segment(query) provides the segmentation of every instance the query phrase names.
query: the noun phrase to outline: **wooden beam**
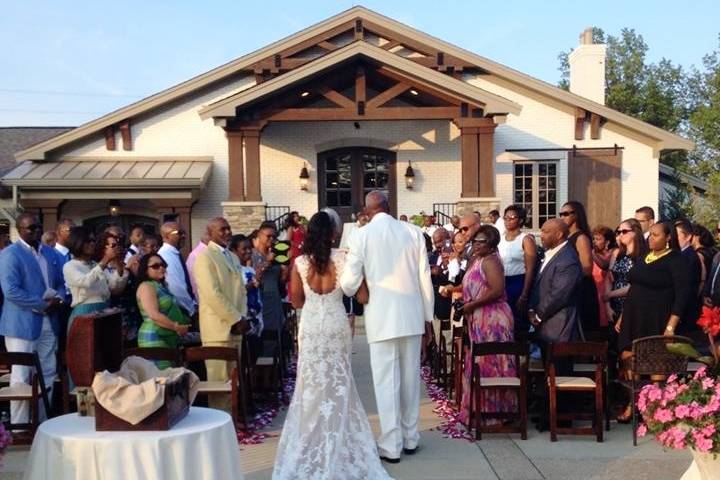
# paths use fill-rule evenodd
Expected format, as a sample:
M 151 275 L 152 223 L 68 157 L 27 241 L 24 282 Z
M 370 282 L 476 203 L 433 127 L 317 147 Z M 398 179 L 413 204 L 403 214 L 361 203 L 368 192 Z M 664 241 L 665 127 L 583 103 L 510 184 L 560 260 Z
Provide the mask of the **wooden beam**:
M 391 40 L 387 43 L 385 44 L 380 47 L 388 51 L 394 49 L 395 47 L 403 45 L 402 44 L 402 43 L 396 40 Z
M 361 116 L 365 114 L 366 102 L 366 97 L 367 93 L 366 88 L 366 80 L 365 69 L 361 66 L 356 69 L 355 86 L 355 101 L 357 108 L 357 114 Z
M 331 101 L 340 107 L 345 108 L 354 108 L 355 104 L 352 100 L 346 97 L 335 90 L 326 87 L 321 89 L 320 89 L 319 93 L 324 97 Z
M 367 101 L 367 105 L 368 109 L 382 106 L 389 101 L 395 98 L 411 88 L 411 86 L 405 82 L 401 82 L 378 94 L 378 95 Z
M 600 138 L 600 124 L 601 116 L 595 113 L 591 113 L 590 121 L 591 133 L 591 139 L 595 140 Z
M 131 133 L 130 124 L 129 120 L 123 120 L 119 125 L 119 130 L 121 135 L 123 150 L 128 151 L 132 151 L 132 138 Z
M 576 107 L 575 112 L 575 129 L 574 136 L 575 140 L 584 140 L 584 126 L 586 111 L 580 107 Z
M 467 101 L 465 100 L 444 92 L 438 89 L 421 82 L 416 81 L 413 79 L 384 66 L 377 69 L 378 73 L 386 77 L 390 78 L 399 82 L 408 83 L 410 86 L 443 100 L 453 105 L 459 105 Z M 470 105 L 482 108 L 485 106 L 484 105 L 472 103 Z
M 323 40 L 324 41 L 318 42 L 317 46 L 329 52 L 334 51 L 332 50 L 338 49 L 336 45 L 330 42 Z
M 363 20 L 359 18 L 355 20 L 354 25 L 354 39 L 357 40 L 364 40 L 364 31 Z
M 355 109 L 339 108 L 289 108 L 268 113 L 264 118 L 269 121 L 336 121 L 347 120 L 351 121 L 360 120 L 413 120 L 446 119 L 450 120 L 459 116 L 461 110 L 457 107 L 387 107 L 383 108 L 366 108 L 362 116 Z
M 243 137 L 242 132 L 236 131 L 227 131 L 226 134 L 228 141 L 228 201 L 245 201 L 244 173 L 243 150 Z
M 260 129 L 247 130 L 243 129 L 242 132 L 245 143 L 246 175 L 247 185 L 245 197 L 246 201 L 261 201 L 261 183 L 260 160 L 260 137 L 261 133 Z
M 116 130 L 114 125 L 112 125 L 107 127 L 104 131 L 105 138 L 106 150 L 112 151 L 116 150 L 116 142 L 115 138 Z

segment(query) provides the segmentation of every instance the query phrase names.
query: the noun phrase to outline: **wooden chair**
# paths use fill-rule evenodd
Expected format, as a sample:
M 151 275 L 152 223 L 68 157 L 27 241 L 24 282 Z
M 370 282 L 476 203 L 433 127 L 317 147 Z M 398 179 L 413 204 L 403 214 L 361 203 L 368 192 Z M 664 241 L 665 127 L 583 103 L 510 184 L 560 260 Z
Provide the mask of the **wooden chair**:
M 521 359 L 528 357 L 528 344 L 511 342 L 485 342 L 472 344 L 472 354 L 471 399 L 474 395 L 474 414 L 476 439 L 480 441 L 482 433 L 520 433 L 523 440 L 527 440 L 527 378 L 528 362 Z M 487 355 L 510 355 L 515 357 L 515 361 L 517 376 L 509 377 L 481 377 L 476 360 Z M 515 390 L 518 398 L 518 412 L 483 412 L 482 407 L 482 392 L 490 390 Z M 483 425 L 483 418 L 508 419 L 516 419 L 515 425 Z M 473 407 L 469 416 L 473 418 Z
M 0 401 L 30 401 L 29 423 L 9 423 L 9 430 L 30 430 L 29 438 L 16 437 L 12 443 L 19 444 L 31 443 L 39 424 L 40 406 L 39 401 L 42 400 L 45 411 L 48 418 L 52 416 L 51 408 L 42 372 L 42 368 L 37 353 L 9 352 L 0 352 L 0 363 L 10 368 L 14 365 L 34 368 L 30 384 L 21 383 L 0 388 Z
M 180 350 L 176 348 L 158 347 L 140 347 L 136 348 L 126 349 L 123 354 L 124 358 L 132 356 L 137 356 L 150 361 L 165 361 L 170 362 L 173 367 L 177 367 L 182 366 L 182 354 Z
M 455 399 L 456 408 L 460 409 L 462 394 L 462 375 L 464 368 L 465 344 L 466 344 L 464 327 L 460 327 L 454 326 L 452 330 L 453 334 L 451 347 L 452 367 L 452 381 L 450 386 L 449 395 Z
M 273 401 L 284 400 L 284 396 L 282 379 L 283 373 L 283 359 L 281 331 L 275 330 L 263 330 L 262 337 L 264 344 L 264 350 L 269 353 L 258 357 L 254 366 L 255 376 L 254 385 L 264 384 L 266 390 Z
M 673 374 L 681 375 L 687 373 L 688 361 L 687 356 L 671 353 L 667 348 L 668 343 L 684 343 L 693 344 L 689 337 L 656 335 L 656 336 L 643 337 L 633 341 L 631 363 L 632 378 L 630 382 L 631 396 L 632 422 L 633 445 L 637 447 L 637 424 L 636 395 L 642 385 L 653 382 L 660 383 Z
M 551 441 L 556 442 L 558 433 L 576 435 L 595 434 L 598 442 L 603 442 L 603 430 L 604 400 L 603 388 L 607 354 L 607 344 L 603 343 L 579 342 L 552 343 L 549 347 L 546 368 L 548 379 Z M 594 392 L 595 400 L 595 407 L 593 414 L 579 413 L 565 413 L 559 414 L 557 403 L 558 392 Z M 557 376 L 555 361 L 572 360 L 572 358 L 581 358 L 586 359 L 595 364 L 594 379 L 580 376 Z M 578 428 L 571 427 L 559 428 L 557 424 L 559 420 L 592 419 L 593 423 L 592 427 Z
M 236 429 L 240 423 L 245 428 L 249 426 L 243 378 L 239 373 L 242 368 L 240 357 L 237 348 L 233 347 L 206 346 L 186 348 L 183 352 L 185 363 L 202 362 L 208 360 L 219 360 L 229 362 L 234 362 L 229 381 L 200 381 L 198 390 L 198 394 L 210 395 L 229 395 L 231 400 L 231 413 Z
M 451 345 L 451 350 L 448 352 L 445 332 L 452 334 L 452 326 L 450 320 L 440 320 L 439 338 L 435 338 L 435 345 L 436 355 L 434 363 L 434 373 L 440 386 L 447 391 L 449 395 L 452 393 L 453 373 L 454 368 L 453 355 L 454 350 Z

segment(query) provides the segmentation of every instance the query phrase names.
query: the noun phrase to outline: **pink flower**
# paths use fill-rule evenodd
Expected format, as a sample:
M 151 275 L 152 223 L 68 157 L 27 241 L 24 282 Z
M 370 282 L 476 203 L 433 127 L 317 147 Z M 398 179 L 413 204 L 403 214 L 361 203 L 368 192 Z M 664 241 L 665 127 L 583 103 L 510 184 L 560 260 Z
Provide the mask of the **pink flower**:
M 673 383 L 677 381 L 677 377 L 678 378 L 676 374 L 671 374 L 667 379 L 666 384 L 668 385 Z
M 647 395 L 649 401 L 657 401 L 661 399 L 662 397 L 662 390 L 658 387 L 654 385 L 651 385 L 648 389 Z
M 681 449 L 685 448 L 685 438 L 686 434 L 677 426 L 673 426 L 665 432 L 665 440 L 664 444 L 670 447 L 677 449 Z
M 690 408 L 686 405 L 679 405 L 675 408 L 674 413 L 675 417 L 679 419 L 683 418 L 688 417 L 690 412 Z
M 703 412 L 707 414 L 717 413 L 720 409 L 720 398 L 717 394 L 712 396 L 707 404 L 703 408 Z
M 701 429 L 700 431 L 703 435 L 708 437 L 712 436 L 715 432 L 716 428 L 714 424 L 710 424 Z
M 696 380 L 707 377 L 706 376 L 706 371 L 707 367 L 704 365 L 697 370 L 698 371 L 694 374 L 693 379 Z
M 678 389 L 673 386 L 667 386 L 664 391 L 663 399 L 666 401 L 670 401 L 674 400 L 677 396 L 677 390 Z
M 706 437 L 700 432 L 696 431 L 692 433 L 692 434 L 696 449 L 703 453 L 707 453 L 711 450 L 713 446 L 713 442 L 711 438 Z
M 702 379 L 702 387 L 705 389 L 709 389 L 714 387 L 715 385 L 713 378 L 709 377 L 705 377 L 707 378 Z
M 647 426 L 644 424 L 640 424 L 637 429 L 637 436 L 639 437 L 643 437 L 646 435 L 647 431 Z
M 663 423 L 671 421 L 674 419 L 673 414 L 669 409 L 665 408 L 659 408 L 654 412 L 653 419 L 659 422 Z

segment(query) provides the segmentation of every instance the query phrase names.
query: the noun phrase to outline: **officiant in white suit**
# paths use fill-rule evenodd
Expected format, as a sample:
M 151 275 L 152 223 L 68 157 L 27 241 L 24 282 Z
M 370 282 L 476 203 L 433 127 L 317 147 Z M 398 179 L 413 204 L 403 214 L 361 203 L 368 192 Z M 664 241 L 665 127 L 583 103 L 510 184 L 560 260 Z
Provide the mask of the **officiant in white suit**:
M 349 252 L 341 279 L 341 286 L 346 296 L 353 296 L 365 278 L 369 291 L 369 301 L 365 309 L 365 328 L 369 345 L 372 374 L 381 430 L 377 443 L 380 456 L 393 464 L 399 461 L 401 453 L 414 454 L 419 442 L 418 426 L 419 412 L 421 338 L 425 330 L 425 322 L 432 322 L 434 297 L 424 237 L 420 229 L 411 223 L 398 221 L 389 215 L 389 203 L 386 194 L 375 190 L 366 196 L 366 211 L 371 220 L 367 225 L 355 231 L 348 241 Z

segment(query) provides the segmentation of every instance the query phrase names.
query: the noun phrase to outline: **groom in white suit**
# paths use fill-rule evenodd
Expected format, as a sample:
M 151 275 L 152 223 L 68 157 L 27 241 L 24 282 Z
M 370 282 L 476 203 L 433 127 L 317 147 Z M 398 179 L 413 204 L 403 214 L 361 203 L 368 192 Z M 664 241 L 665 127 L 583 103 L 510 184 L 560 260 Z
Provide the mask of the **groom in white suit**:
M 367 225 L 353 232 L 348 242 L 349 251 L 341 281 L 343 292 L 349 296 L 354 295 L 365 277 L 369 291 L 369 302 L 365 309 L 365 325 L 370 355 L 375 394 L 382 432 L 377 440 L 379 453 L 384 460 L 394 463 L 398 462 L 402 451 L 408 454 L 414 454 L 419 442 L 418 423 L 419 415 L 421 338 L 425 330 L 425 322 L 432 322 L 434 297 L 425 243 L 421 230 L 410 223 L 398 221 L 389 215 L 389 203 L 386 194 L 375 190 L 366 196 L 366 211 L 371 219 Z

